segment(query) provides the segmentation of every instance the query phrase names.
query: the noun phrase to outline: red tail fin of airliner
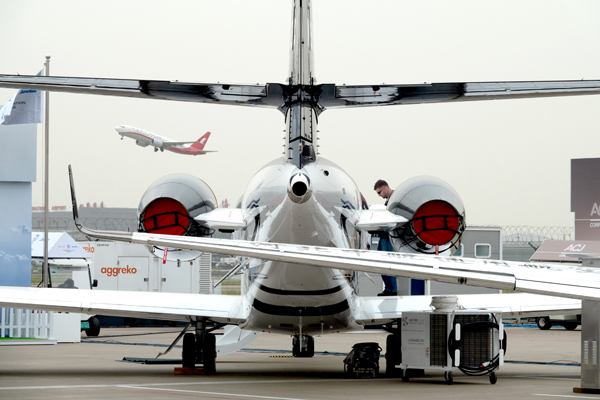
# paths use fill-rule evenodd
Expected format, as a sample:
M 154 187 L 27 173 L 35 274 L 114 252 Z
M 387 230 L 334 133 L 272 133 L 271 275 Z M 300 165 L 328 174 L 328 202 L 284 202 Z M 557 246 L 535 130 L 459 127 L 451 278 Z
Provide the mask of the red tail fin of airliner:
M 192 149 L 199 150 L 203 150 L 207 141 L 210 136 L 211 132 L 206 132 L 205 134 L 189 147 Z

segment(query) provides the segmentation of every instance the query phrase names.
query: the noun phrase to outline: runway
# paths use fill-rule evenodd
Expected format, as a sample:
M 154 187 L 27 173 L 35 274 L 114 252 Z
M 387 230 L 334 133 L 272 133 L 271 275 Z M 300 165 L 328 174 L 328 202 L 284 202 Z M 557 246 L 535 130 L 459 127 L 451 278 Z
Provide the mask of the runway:
M 378 399 L 397 398 L 420 399 L 442 398 L 447 399 L 483 398 L 488 399 L 569 399 L 573 398 L 596 399 L 600 396 L 574 394 L 572 388 L 580 385 L 580 367 L 571 364 L 580 362 L 580 332 L 554 328 L 549 331 L 520 327 L 507 328 L 508 338 L 507 363 L 497 372 L 498 382 L 491 386 L 487 377 L 470 377 L 456 371 L 453 385 L 447 385 L 442 373 L 426 372 L 425 376 L 405 382 L 396 378 L 356 379 L 348 379 L 343 373 L 343 359 L 355 342 L 385 342 L 385 333 L 334 334 L 315 338 L 315 357 L 306 359 L 285 357 L 291 349 L 291 337 L 263 334 L 243 351 L 217 358 L 217 376 L 188 376 L 174 375 L 172 365 L 146 365 L 118 362 L 124 357 L 154 357 L 165 350 L 178 332 L 173 328 L 115 328 L 103 329 L 99 338 L 91 339 L 82 334 L 82 343 L 38 346 L 0 346 L 0 399 L 145 399 L 259 399 L 302 400 L 325 399 Z M 181 349 L 175 349 L 167 358 L 179 358 Z M 385 371 L 385 360 L 381 359 L 381 371 Z

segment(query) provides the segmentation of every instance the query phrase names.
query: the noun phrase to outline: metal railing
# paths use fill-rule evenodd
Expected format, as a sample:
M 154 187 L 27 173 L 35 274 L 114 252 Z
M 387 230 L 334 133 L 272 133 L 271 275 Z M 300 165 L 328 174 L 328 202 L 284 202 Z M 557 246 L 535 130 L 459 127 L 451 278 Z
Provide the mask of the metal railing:
M 23 338 L 50 339 L 54 339 L 53 330 L 53 312 L 34 310 L 28 310 L 8 308 L 0 308 L 0 337 Z

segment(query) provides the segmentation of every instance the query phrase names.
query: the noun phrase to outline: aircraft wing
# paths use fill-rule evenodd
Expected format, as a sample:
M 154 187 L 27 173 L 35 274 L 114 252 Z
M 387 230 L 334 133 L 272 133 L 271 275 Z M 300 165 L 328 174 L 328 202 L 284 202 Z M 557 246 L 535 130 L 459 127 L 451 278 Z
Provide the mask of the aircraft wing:
M 0 291 L 0 306 L 14 308 L 69 312 L 90 314 L 111 315 L 127 317 L 189 321 L 189 317 L 209 317 L 212 321 L 233 324 L 239 324 L 247 319 L 249 307 L 244 306 L 245 299 L 241 296 L 211 295 L 174 293 L 140 292 L 46 288 L 2 287 Z
M 600 94 L 600 80 L 582 80 L 580 81 L 525 81 L 503 82 L 477 82 L 437 83 L 386 85 L 371 85 L 335 86 L 333 93 L 329 92 L 329 96 L 322 96 L 319 103 L 327 109 L 334 108 L 391 105 L 434 103 L 453 101 L 489 100 L 580 95 Z
M 510 294 L 482 294 L 456 295 L 460 309 L 475 312 L 479 311 L 494 312 L 501 312 L 504 318 L 517 318 L 533 316 L 570 315 L 581 313 L 581 300 L 521 293 L 512 293 Z M 432 296 L 386 296 L 384 297 L 359 297 L 353 312 L 357 321 L 364 325 L 381 325 L 396 319 L 402 312 L 421 311 L 431 311 Z
M 196 141 L 184 141 L 180 142 L 174 141 L 166 141 L 162 143 L 169 146 L 181 146 L 183 145 L 196 143 Z
M 123 241 L 153 246 L 185 249 L 291 263 L 307 266 L 350 270 L 420 279 L 427 279 L 441 282 L 490 288 L 579 299 L 596 300 L 600 299 L 600 270 L 583 266 L 571 266 L 540 263 L 528 263 L 440 256 L 321 247 L 301 245 L 257 242 L 141 233 L 97 231 L 84 227 L 76 216 L 75 224 L 83 234 L 101 239 Z
M 276 104 L 268 104 L 267 97 L 267 85 L 251 85 L 208 83 L 189 83 L 174 81 L 91 78 L 44 76 L 9 75 L 0 75 L 0 87 L 10 88 L 43 90 L 48 91 L 103 95 L 183 101 L 211 103 L 220 103 L 230 105 L 248 105 L 278 108 L 280 101 Z

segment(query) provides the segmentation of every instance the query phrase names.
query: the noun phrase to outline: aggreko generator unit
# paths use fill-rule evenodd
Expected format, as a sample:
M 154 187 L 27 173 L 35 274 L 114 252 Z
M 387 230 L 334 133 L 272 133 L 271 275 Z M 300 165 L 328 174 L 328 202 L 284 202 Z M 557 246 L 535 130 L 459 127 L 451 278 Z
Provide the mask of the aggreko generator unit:
M 402 314 L 401 329 L 401 339 L 402 361 L 400 365 L 403 381 L 408 381 L 414 374 L 410 371 L 417 370 L 444 370 L 447 384 L 453 383 L 453 371 L 459 370 L 468 375 L 480 376 L 489 374 L 489 379 L 492 384 L 496 383 L 497 378 L 495 372 L 503 363 L 506 346 L 506 338 L 501 319 L 501 314 L 464 312 L 454 310 L 450 312 L 406 312 Z

